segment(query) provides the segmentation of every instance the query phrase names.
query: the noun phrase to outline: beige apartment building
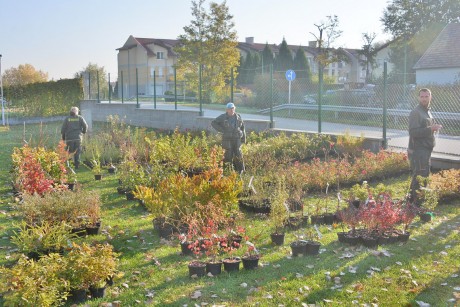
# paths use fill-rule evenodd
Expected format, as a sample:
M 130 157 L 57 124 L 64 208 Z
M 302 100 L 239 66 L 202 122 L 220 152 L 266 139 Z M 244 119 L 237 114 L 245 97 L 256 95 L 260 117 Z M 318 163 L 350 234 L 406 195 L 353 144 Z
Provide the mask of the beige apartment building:
M 137 93 L 142 96 L 164 95 L 166 91 L 174 91 L 174 66 L 177 60 L 177 54 L 173 49 L 180 41 L 172 39 L 138 38 L 131 35 L 122 47 L 118 48 L 118 94 L 120 98 L 123 90 L 123 97 L 130 98 L 135 97 Z M 344 49 L 349 59 L 347 62 L 332 63 L 324 69 L 324 75 L 335 79 L 335 82 L 339 84 L 352 83 L 364 83 L 366 78 L 366 71 L 362 63 L 363 58 L 359 54 L 357 49 Z M 312 73 L 317 74 L 318 68 L 315 58 L 317 53 L 316 42 L 310 42 L 308 46 L 301 46 L 289 45 L 288 47 L 294 56 L 299 47 L 304 51 Z M 262 52 L 266 44 L 255 43 L 253 37 L 248 37 L 245 42 L 238 43 L 238 48 L 243 57 L 249 52 Z M 279 50 L 279 45 L 273 44 L 270 47 L 274 54 L 277 54 Z M 185 84 L 179 86 L 178 92 L 184 92 Z M 136 69 L 137 71 L 137 83 L 136 80 Z

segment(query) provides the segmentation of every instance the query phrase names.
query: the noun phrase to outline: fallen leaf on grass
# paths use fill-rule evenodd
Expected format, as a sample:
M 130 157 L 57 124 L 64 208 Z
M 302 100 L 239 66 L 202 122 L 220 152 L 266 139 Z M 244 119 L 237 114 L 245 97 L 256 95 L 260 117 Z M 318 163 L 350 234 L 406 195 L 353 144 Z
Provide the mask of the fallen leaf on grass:
M 244 288 L 245 288 L 249 285 L 246 283 L 241 283 L 240 286 Z
M 263 298 L 270 299 L 274 298 L 273 297 L 270 293 L 268 293 L 264 295 Z
M 416 302 L 419 306 L 420 307 L 429 307 L 432 306 L 428 303 L 426 303 L 422 301 L 416 301 Z
M 198 291 L 193 292 L 191 296 L 189 297 L 192 299 L 197 299 L 201 297 L 202 295 L 201 291 L 197 290 Z
M 348 269 L 349 273 L 356 274 L 357 268 L 358 267 L 349 266 Z
M 350 252 L 344 252 L 346 253 L 342 254 L 343 255 L 338 258 L 340 259 L 349 258 L 353 258 L 355 255 Z

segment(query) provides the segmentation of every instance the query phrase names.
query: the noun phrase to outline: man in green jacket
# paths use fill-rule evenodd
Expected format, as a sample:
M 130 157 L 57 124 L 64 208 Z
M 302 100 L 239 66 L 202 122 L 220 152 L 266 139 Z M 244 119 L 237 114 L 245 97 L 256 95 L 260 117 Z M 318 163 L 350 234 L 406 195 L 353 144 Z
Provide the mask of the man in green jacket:
M 430 110 L 430 105 L 432 96 L 430 90 L 426 88 L 419 89 L 419 105 L 410 112 L 409 119 L 409 137 L 408 154 L 412 175 L 412 179 L 410 187 L 410 201 L 420 204 L 417 200 L 417 192 L 420 188 L 420 184 L 416 177 L 421 176 L 425 178 L 429 177 L 431 164 L 430 160 L 433 149 L 435 145 L 435 133 L 438 133 L 442 126 L 435 123 Z
M 233 166 L 234 170 L 240 173 L 244 171 L 245 167 L 244 168 L 243 156 L 241 150 L 241 145 L 246 142 L 246 134 L 243 120 L 240 115 L 235 112 L 235 105 L 229 101 L 226 106 L 226 113 L 223 114 L 217 117 L 211 124 L 214 129 L 223 134 L 222 137 L 222 146 L 225 151 L 224 156 L 224 163 L 229 163 Z
M 74 165 L 77 170 L 79 168 L 80 160 L 81 146 L 83 135 L 87 132 L 88 126 L 84 118 L 78 114 L 79 112 L 78 107 L 72 107 L 70 111 L 70 115 L 64 119 L 61 130 L 62 140 L 66 141 L 67 149 L 71 154 L 74 154 Z

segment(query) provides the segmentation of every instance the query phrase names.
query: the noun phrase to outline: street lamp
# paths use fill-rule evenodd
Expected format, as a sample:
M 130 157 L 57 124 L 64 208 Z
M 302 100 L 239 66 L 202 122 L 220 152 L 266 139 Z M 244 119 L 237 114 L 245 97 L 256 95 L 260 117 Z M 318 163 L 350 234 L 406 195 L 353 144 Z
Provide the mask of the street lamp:
M 2 108 L 2 125 L 5 126 L 5 122 L 4 107 L 3 90 L 2 73 L 1 66 L 1 62 L 2 56 L 0 53 L 0 97 Z

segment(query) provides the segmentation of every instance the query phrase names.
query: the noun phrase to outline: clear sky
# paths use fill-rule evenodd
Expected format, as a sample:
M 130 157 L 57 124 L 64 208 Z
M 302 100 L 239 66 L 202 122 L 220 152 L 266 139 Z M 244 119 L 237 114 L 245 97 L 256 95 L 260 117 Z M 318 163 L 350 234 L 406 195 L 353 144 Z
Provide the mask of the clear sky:
M 50 79 L 71 78 L 90 63 L 105 67 L 106 71 L 111 74 L 111 80 L 115 80 L 117 73 L 117 48 L 122 47 L 129 36 L 174 39 L 183 33 L 183 27 L 191 23 L 191 0 L 6 0 L 0 0 L 0 53 L 2 57 L 1 68 L 3 73 L 6 69 L 28 63 L 49 74 Z M 253 37 L 256 43 L 280 44 L 284 36 L 288 44 L 297 45 L 307 45 L 308 41 L 316 39 L 310 32 L 319 33 L 314 25 L 326 20 L 326 15 L 337 15 L 339 19 L 339 29 L 343 31 L 342 36 L 333 47 L 360 48 L 363 44 L 362 33 L 377 33 L 376 41 L 385 41 L 390 36 L 383 33 L 383 27 L 380 20 L 389 0 L 226 0 L 234 21 L 239 41 L 244 41 L 246 37 Z M 210 0 L 205 4 L 208 9 Z M 222 0 L 213 0 L 220 4 Z

